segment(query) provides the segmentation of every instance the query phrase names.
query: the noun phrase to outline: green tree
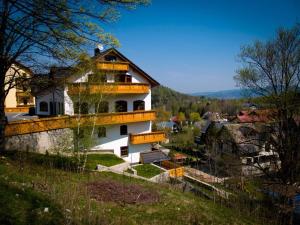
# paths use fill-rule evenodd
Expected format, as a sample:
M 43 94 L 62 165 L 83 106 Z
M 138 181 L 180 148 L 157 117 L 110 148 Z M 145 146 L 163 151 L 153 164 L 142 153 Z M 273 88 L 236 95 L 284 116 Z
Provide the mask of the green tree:
M 199 121 L 200 121 L 201 117 L 200 119 L 200 114 L 197 112 L 191 112 L 189 116 L 191 121 L 194 123 L 194 122 Z
M 182 126 L 183 121 L 187 120 L 186 119 L 185 114 L 183 112 L 179 112 L 177 116 L 177 118 L 181 125 Z
M 262 97 L 262 102 L 274 111 L 273 116 L 274 123 L 271 125 L 273 140 L 272 149 L 278 153 L 281 163 L 277 173 L 273 180 L 285 187 L 284 190 L 288 190 L 289 185 L 299 181 L 299 177 L 300 167 L 299 163 L 300 155 L 300 147 L 299 143 L 300 131 L 299 125 L 294 121 L 299 114 L 300 100 L 299 90 L 300 78 L 300 25 L 298 24 L 290 29 L 279 28 L 274 39 L 264 42 L 258 41 L 241 49 L 240 59 L 244 67 L 238 70 L 235 79 L 242 87 L 247 88 Z M 282 224 L 291 224 L 292 208 L 288 207 L 286 198 L 281 198 L 281 204 L 286 207 L 282 212 Z
M 14 86 L 14 79 L 19 75 L 17 70 L 13 76 L 6 78 L 6 74 L 8 70 L 16 61 L 21 62 L 35 71 L 39 71 L 48 68 L 48 62 L 55 62 L 61 65 L 69 65 L 74 63 L 78 57 L 87 47 L 99 43 L 113 45 L 118 45 L 118 41 L 109 33 L 105 33 L 102 27 L 102 23 L 113 22 L 119 18 L 119 10 L 123 8 L 132 9 L 140 5 L 144 5 L 149 2 L 146 0 L 93 0 L 88 1 L 68 0 L 1 0 L 0 7 L 0 102 L 0 149 L 4 148 L 4 133 L 6 120 L 5 119 L 4 105 L 5 99 L 9 91 Z

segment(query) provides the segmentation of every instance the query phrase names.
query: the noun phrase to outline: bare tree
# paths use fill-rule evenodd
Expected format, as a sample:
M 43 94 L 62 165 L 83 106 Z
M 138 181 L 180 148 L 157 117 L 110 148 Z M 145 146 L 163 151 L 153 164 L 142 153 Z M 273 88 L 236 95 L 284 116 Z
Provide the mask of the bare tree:
M 275 177 L 275 181 L 287 188 L 299 181 L 299 175 L 300 167 L 299 163 L 300 155 L 300 147 L 299 142 L 300 132 L 299 123 L 297 123 L 297 118 L 299 114 L 300 102 L 299 86 L 300 82 L 300 24 L 296 24 L 292 29 L 279 28 L 274 39 L 264 42 L 258 41 L 241 49 L 240 57 L 243 67 L 237 71 L 235 78 L 238 84 L 262 97 L 262 104 L 274 111 L 272 121 L 271 132 L 274 137 L 272 145 L 274 151 L 278 153 L 281 165 Z M 291 223 L 292 210 L 283 209 L 282 212 L 282 223 L 287 224 Z M 281 200 L 281 204 L 287 207 L 288 203 L 287 195 L 283 193 L 283 197 Z
M 3 149 L 4 145 L 5 114 L 4 109 L 5 98 L 12 86 L 14 79 L 5 79 L 7 72 L 14 62 L 20 62 L 32 69 L 43 68 L 47 69 L 46 65 L 56 63 L 72 64 L 86 47 L 96 43 L 100 43 L 113 45 L 117 45 L 118 41 L 109 33 L 105 33 L 102 27 L 103 23 L 113 22 L 118 19 L 120 9 L 124 8 L 129 9 L 133 9 L 138 6 L 147 4 L 149 0 L 88 0 L 84 1 L 76 0 L 1 0 L 0 5 L 0 149 Z

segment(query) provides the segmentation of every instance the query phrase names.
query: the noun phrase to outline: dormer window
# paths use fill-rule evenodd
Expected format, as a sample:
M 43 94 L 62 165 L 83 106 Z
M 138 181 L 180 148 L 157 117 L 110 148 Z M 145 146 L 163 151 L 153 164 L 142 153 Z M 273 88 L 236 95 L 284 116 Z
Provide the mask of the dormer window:
M 117 61 L 117 57 L 113 55 L 107 55 L 103 58 L 105 58 L 105 61 L 113 62 Z

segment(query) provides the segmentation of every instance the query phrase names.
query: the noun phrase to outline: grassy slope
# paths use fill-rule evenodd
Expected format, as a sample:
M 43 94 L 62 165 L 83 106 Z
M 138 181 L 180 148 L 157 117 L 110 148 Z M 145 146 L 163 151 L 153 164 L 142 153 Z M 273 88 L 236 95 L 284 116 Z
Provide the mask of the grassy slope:
M 0 158 L 0 224 L 256 224 L 252 219 L 244 217 L 230 209 L 226 208 L 207 200 L 195 196 L 189 193 L 183 193 L 174 189 L 168 185 L 155 184 L 148 182 L 110 173 L 75 173 L 24 162 L 12 161 L 6 158 Z M 153 204 L 129 205 L 121 205 L 114 203 L 105 203 L 97 202 L 90 198 L 86 192 L 85 184 L 90 181 L 101 180 L 106 180 L 109 179 L 125 183 L 135 183 L 160 193 L 162 202 Z M 49 213 L 43 211 L 45 207 L 49 207 Z
M 99 164 L 103 165 L 104 166 L 108 166 L 108 167 L 116 165 L 121 163 L 125 161 L 118 157 L 113 154 L 88 154 L 87 157 L 87 162 L 86 167 L 89 169 L 95 169 L 96 165 Z
M 134 167 L 135 170 L 137 170 L 137 175 L 142 176 L 148 178 L 150 178 L 159 174 L 163 171 L 158 168 L 150 164 L 142 164 L 144 165 L 139 165 Z

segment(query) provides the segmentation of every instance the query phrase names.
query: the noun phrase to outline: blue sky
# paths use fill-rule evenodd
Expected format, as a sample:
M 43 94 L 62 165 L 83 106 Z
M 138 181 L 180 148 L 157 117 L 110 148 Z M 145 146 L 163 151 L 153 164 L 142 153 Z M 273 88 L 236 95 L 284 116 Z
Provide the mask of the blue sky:
M 167 86 L 179 91 L 187 93 L 222 90 L 235 88 L 233 77 L 239 65 L 237 58 L 241 45 L 253 42 L 255 40 L 264 40 L 272 38 L 276 29 L 280 26 L 290 27 L 300 20 L 300 0 L 222 0 L 152 0 L 151 5 L 128 12 L 122 12 L 122 16 L 117 23 L 109 25 L 106 29 L 117 37 L 121 44 L 120 51 L 163 85 Z

